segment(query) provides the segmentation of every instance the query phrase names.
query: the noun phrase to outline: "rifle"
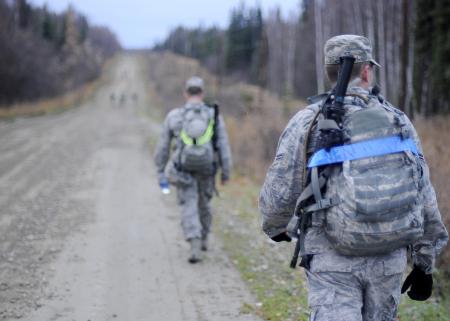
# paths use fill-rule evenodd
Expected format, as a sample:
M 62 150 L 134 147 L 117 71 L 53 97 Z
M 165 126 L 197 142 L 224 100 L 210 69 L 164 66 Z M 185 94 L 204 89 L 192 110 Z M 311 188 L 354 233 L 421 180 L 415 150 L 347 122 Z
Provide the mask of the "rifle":
M 213 132 L 214 132 L 212 140 L 213 148 L 216 153 L 219 153 L 219 149 L 217 143 L 217 132 L 219 117 L 219 107 L 218 103 L 213 103 L 211 107 L 213 108 L 214 112 L 214 121 Z
M 320 120 L 317 125 L 320 132 L 318 145 L 316 151 L 324 147 L 328 152 L 331 147 L 342 145 L 344 142 L 342 127 L 342 120 L 346 110 L 343 108 L 345 96 L 351 75 L 355 58 L 350 56 L 340 57 L 340 66 L 336 85 L 327 98 L 321 108 L 321 112 L 324 116 L 324 119 Z
M 222 166 L 221 161 L 220 148 L 219 150 L 218 143 L 218 133 L 219 111 L 219 104 L 216 102 L 212 104 L 207 104 L 208 107 L 213 108 L 214 112 L 214 116 L 213 135 L 212 140 L 213 150 L 215 154 L 216 156 L 217 154 L 217 162 L 214 162 L 214 170 L 213 174 L 214 178 L 214 186 L 213 188 L 216 195 L 216 196 L 220 197 L 219 193 L 216 186 L 216 180 L 215 178 L 218 168 Z
M 338 78 L 336 85 L 327 97 L 312 121 L 307 133 L 305 141 L 304 158 L 307 159 L 307 151 L 310 134 L 319 114 L 324 114 L 324 119 L 317 121 L 317 128 L 320 132 L 315 152 L 323 148 L 329 151 L 332 147 L 344 144 L 344 138 L 342 126 L 342 121 L 345 114 L 344 104 L 344 100 L 350 79 L 355 58 L 351 56 L 340 57 L 340 64 Z M 304 255 L 304 244 L 306 231 L 309 225 L 310 215 L 314 211 L 308 211 L 307 209 L 311 202 L 311 198 L 313 195 L 317 203 L 321 200 L 316 196 L 317 188 L 320 195 L 320 189 L 325 186 L 329 170 L 323 170 L 320 177 L 316 171 L 316 188 L 314 188 L 311 178 L 311 173 L 306 174 L 306 168 L 304 174 L 304 183 L 308 177 L 310 182 L 307 186 L 303 186 L 303 191 L 297 200 L 294 215 L 288 225 L 288 231 L 297 238 L 293 256 L 290 263 L 290 268 L 296 268 L 298 259 L 300 253 Z M 309 269 L 309 257 L 307 254 L 301 261 L 300 266 Z

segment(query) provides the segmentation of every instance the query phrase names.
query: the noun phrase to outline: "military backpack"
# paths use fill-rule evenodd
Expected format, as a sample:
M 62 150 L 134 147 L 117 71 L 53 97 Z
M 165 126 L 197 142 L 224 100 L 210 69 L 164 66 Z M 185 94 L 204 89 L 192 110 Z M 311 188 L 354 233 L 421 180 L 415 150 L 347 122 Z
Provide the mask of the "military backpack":
M 308 160 L 310 183 L 299 198 L 298 204 L 303 203 L 300 210 L 301 215 L 316 215 L 320 212 L 324 213 L 323 229 L 330 242 L 337 251 L 344 255 L 359 256 L 384 254 L 411 244 L 424 234 L 423 219 L 423 202 L 421 198 L 423 157 L 419 152 L 406 122 L 405 115 L 386 103 L 382 103 L 375 97 L 367 97 L 366 106 L 346 104 L 342 125 L 345 142 L 342 146 L 316 151 Z M 316 135 L 312 134 L 312 141 Z
M 212 174 L 214 165 L 214 150 L 213 141 L 215 133 L 215 119 L 213 109 L 203 104 L 198 104 L 192 106 L 186 107 L 183 112 L 182 123 L 182 128 L 179 137 L 181 146 L 179 155 L 178 164 L 183 171 L 199 174 Z

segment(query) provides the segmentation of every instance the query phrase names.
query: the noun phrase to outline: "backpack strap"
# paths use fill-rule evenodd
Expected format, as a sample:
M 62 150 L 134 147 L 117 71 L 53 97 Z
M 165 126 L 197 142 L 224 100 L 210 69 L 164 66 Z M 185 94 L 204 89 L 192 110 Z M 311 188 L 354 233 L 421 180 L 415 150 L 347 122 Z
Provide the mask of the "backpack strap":
M 400 135 L 395 135 L 382 138 L 367 140 L 345 145 L 332 147 L 329 151 L 322 149 L 318 151 L 311 157 L 308 165 L 307 166 L 312 169 L 312 174 L 311 178 L 313 178 L 314 170 L 319 166 L 341 163 L 348 160 L 354 160 L 402 152 L 409 151 L 415 154 L 419 154 L 418 149 L 413 139 L 409 138 L 405 138 Z
M 302 178 L 303 186 L 302 185 L 303 190 L 296 202 L 294 213 L 295 224 L 294 228 L 295 232 L 298 236 L 293 255 L 290 264 L 291 268 L 295 269 L 297 265 L 299 254 L 305 252 L 304 247 L 305 235 L 306 231 L 307 219 L 306 214 L 303 213 L 302 210 L 303 203 L 312 195 L 312 188 L 306 188 L 306 182 L 308 174 L 307 166 L 305 165 L 303 168 Z M 303 158 L 306 162 L 310 135 L 313 128 L 321 111 L 320 105 L 314 116 L 311 122 L 308 127 L 305 137 L 303 152 Z M 310 263 L 304 263 L 303 258 L 302 260 L 301 266 L 308 266 Z M 311 193 L 311 195 L 307 196 L 308 193 Z M 309 189 L 309 192 L 305 191 Z
M 178 136 L 178 150 L 179 148 L 178 155 L 178 160 L 175 164 L 176 169 L 180 171 L 183 171 L 183 169 L 181 165 L 181 159 L 182 155 L 185 145 L 182 139 L 183 128 L 186 116 L 187 111 L 187 107 L 183 107 L 182 112 L 182 117 L 181 128 L 180 132 Z

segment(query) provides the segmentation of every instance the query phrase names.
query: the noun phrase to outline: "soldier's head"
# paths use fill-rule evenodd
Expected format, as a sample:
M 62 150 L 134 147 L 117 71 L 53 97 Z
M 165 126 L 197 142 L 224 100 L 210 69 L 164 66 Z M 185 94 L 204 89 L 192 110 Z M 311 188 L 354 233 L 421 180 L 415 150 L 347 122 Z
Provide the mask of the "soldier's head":
M 350 81 L 350 85 L 366 88 L 370 87 L 374 81 L 374 66 L 381 66 L 372 58 L 372 47 L 370 41 L 366 37 L 355 35 L 341 35 L 330 38 L 326 43 L 324 49 L 326 74 L 331 84 L 335 84 L 337 80 L 340 61 L 340 57 L 349 56 L 353 56 L 355 60 Z
M 185 96 L 187 100 L 202 100 L 204 95 L 204 80 L 199 77 L 195 76 L 190 78 L 186 81 L 185 88 Z

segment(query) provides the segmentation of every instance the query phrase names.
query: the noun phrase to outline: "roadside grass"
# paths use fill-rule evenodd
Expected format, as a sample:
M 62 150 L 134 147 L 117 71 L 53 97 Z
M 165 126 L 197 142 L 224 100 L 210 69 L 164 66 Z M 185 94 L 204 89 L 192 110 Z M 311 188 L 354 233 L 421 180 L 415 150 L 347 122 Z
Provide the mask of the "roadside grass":
M 161 111 L 166 115 L 171 109 L 184 105 L 183 90 L 186 79 L 194 75 L 198 75 L 205 79 L 206 87 L 206 102 L 218 102 L 220 106 L 220 113 L 224 116 L 229 136 L 234 162 L 239 173 L 248 177 L 261 179 L 262 174 L 272 159 L 279 136 L 287 122 L 288 118 L 304 106 L 306 102 L 290 97 L 280 97 L 260 87 L 225 77 L 219 77 L 210 73 L 206 68 L 202 67 L 198 61 L 167 52 L 150 52 L 147 56 L 149 64 L 148 78 L 153 85 L 149 92 L 151 96 L 156 96 L 155 104 L 159 106 Z
M 257 196 L 259 192 L 259 188 L 249 180 L 244 178 L 239 178 L 231 184 L 220 189 L 221 197 L 215 200 L 215 206 L 218 212 L 215 218 L 215 233 L 220 236 L 225 250 L 258 301 L 255 306 L 244 303 L 242 309 L 243 313 L 253 312 L 266 320 L 277 321 L 304 321 L 308 320 L 307 297 L 302 269 L 291 270 L 288 265 L 291 252 L 291 246 L 287 244 L 277 244 L 267 239 L 260 230 L 260 225 L 257 210 Z
M 270 241 L 261 231 L 257 203 L 259 190 L 259 186 L 250 180 L 245 178 L 239 177 L 220 190 L 221 197 L 216 199 L 214 204 L 217 211 L 215 218 L 215 234 L 221 237 L 224 249 L 258 301 L 255 306 L 246 303 L 242 304 L 242 313 L 255 313 L 265 320 L 276 321 L 308 321 L 309 311 L 307 304 L 307 294 L 305 277 L 302 268 L 293 270 L 288 267 L 294 245 L 286 243 L 278 244 Z M 399 308 L 399 321 L 450 321 L 450 299 L 448 295 L 450 287 L 450 282 L 442 271 L 437 271 L 434 276 L 435 285 L 433 297 L 425 302 L 419 302 L 411 300 L 406 295 L 402 295 L 402 301 Z
M 442 270 L 436 270 L 433 276 L 434 280 L 433 295 L 430 299 L 424 302 L 413 301 L 405 294 L 402 298 L 399 311 L 399 319 L 402 321 L 423 321 L 427 320 L 436 321 L 450 321 L 450 281 Z
M 450 195 L 449 191 L 450 183 L 450 149 L 448 145 L 450 138 L 450 115 L 441 115 L 426 119 L 418 116 L 413 122 L 421 139 L 425 157 L 429 166 L 430 170 L 431 179 L 436 192 L 439 207 L 443 221 L 449 231 L 450 229 Z M 443 277 L 450 283 L 450 243 L 444 250 L 438 261 L 438 264 L 443 273 Z M 450 296 L 450 287 L 448 285 L 446 294 Z
M 209 73 L 195 60 L 168 53 L 150 53 L 147 58 L 150 66 L 149 76 L 150 82 L 155 84 L 149 90 L 150 96 L 162 114 L 183 103 L 182 90 L 185 79 L 195 74 L 205 78 L 210 93 L 221 103 L 221 111 L 225 118 L 238 179 L 221 189 L 221 198 L 215 200 L 215 205 L 219 212 L 215 220 L 216 233 L 222 238 L 224 248 L 258 300 L 258 305 L 254 306 L 244 303 L 241 312 L 254 312 L 266 320 L 283 321 L 295 320 L 299 321 L 308 320 L 307 296 L 302 269 L 293 270 L 288 267 L 293 248 L 292 244 L 275 244 L 267 240 L 261 231 L 257 203 L 259 187 L 256 183 L 262 180 L 268 166 L 274 157 L 277 139 L 291 115 L 301 108 L 306 103 L 296 100 L 283 100 L 256 86 L 220 79 Z M 450 130 L 450 115 L 425 119 L 417 117 L 414 124 L 421 138 L 425 156 L 429 165 L 444 223 L 450 228 L 450 195 L 447 190 L 450 185 L 450 150 L 447 146 Z M 400 306 L 399 315 L 401 321 L 450 321 L 450 245 L 439 258 L 439 270 L 435 275 L 435 297 L 425 302 L 414 302 L 404 295 Z M 156 140 L 152 140 L 148 143 L 153 147 Z
M 19 117 L 31 117 L 59 113 L 79 106 L 84 102 L 94 96 L 110 77 L 111 68 L 116 58 L 112 58 L 105 63 L 100 77 L 93 81 L 83 85 L 77 89 L 71 91 L 62 95 L 55 97 L 32 102 L 22 103 L 9 106 L 0 106 L 0 119 L 9 120 Z

